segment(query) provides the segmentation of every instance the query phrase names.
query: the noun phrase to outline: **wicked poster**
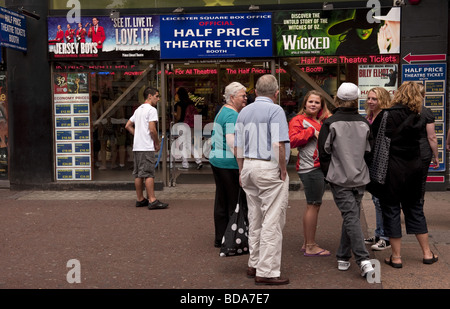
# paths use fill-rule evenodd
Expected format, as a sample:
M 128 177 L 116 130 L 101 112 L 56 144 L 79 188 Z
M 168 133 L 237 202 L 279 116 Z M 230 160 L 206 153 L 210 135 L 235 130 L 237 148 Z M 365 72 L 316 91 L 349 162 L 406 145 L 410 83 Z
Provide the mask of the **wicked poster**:
M 276 39 L 276 50 L 277 56 L 287 57 L 298 56 L 325 55 L 367 55 L 399 53 L 400 33 L 400 8 L 395 7 L 387 12 L 385 9 L 377 10 L 370 9 L 332 10 L 327 10 L 288 12 L 274 12 L 274 32 Z

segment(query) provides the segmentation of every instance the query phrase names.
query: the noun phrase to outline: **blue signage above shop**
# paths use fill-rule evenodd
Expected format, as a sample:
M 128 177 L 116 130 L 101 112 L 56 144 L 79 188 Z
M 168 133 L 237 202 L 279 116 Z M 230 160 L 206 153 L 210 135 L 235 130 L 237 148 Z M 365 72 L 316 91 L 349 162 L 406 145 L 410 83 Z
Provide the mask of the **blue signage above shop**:
M 253 57 L 273 57 L 272 36 L 272 13 L 267 13 L 259 12 L 257 13 L 215 14 L 169 15 L 161 16 L 160 24 L 161 26 L 161 59 L 233 58 L 240 57 L 246 58 Z
M 1 46 L 14 49 L 25 52 L 27 51 L 26 23 L 25 16 L 12 11 L 6 9 L 0 6 L 0 32 Z
M 425 88 L 424 106 L 429 107 L 435 118 L 435 128 L 438 146 L 439 163 L 439 167 L 430 166 L 429 172 L 442 172 L 446 170 L 446 151 L 445 147 L 446 143 L 445 119 L 446 111 L 446 99 L 447 95 L 446 90 L 447 80 L 446 82 L 447 68 L 447 63 L 419 63 L 417 64 L 406 64 L 402 65 L 402 81 L 415 81 L 423 84 Z M 421 59 L 425 59 L 424 54 Z M 442 182 L 445 180 L 442 177 Z

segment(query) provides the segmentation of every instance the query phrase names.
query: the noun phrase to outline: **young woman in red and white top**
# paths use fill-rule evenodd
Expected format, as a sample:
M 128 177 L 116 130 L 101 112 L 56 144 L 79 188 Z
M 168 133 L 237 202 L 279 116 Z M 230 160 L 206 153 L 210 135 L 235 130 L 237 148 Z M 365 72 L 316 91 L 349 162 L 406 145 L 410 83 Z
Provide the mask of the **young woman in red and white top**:
M 291 148 L 296 147 L 298 151 L 298 157 L 296 165 L 296 169 L 303 184 L 307 203 L 307 206 L 303 216 L 303 222 L 304 242 L 301 249 L 304 253 L 304 256 L 313 257 L 321 257 L 330 255 L 329 251 L 321 248 L 315 241 L 315 236 L 317 227 L 318 215 L 322 200 L 325 188 L 325 182 L 323 173 L 320 167 L 317 145 L 318 136 L 323 122 L 330 114 L 323 96 L 318 91 L 312 90 L 306 94 L 299 112 L 289 123 L 289 132 Z

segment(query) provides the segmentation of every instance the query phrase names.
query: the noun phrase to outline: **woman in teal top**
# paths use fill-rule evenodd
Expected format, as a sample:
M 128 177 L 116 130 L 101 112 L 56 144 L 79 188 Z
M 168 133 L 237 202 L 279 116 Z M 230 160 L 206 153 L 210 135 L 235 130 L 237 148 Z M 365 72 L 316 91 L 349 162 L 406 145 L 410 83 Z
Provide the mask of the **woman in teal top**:
M 240 187 L 239 182 L 239 171 L 237 162 L 234 153 L 234 129 L 237 118 L 240 111 L 246 104 L 247 100 L 246 91 L 246 87 L 237 82 L 231 82 L 225 89 L 224 97 L 226 103 L 216 115 L 211 139 L 211 151 L 209 155 L 209 159 L 212 169 L 216 185 L 214 212 L 215 236 L 214 247 L 221 247 L 222 240 L 230 217 L 236 206 Z

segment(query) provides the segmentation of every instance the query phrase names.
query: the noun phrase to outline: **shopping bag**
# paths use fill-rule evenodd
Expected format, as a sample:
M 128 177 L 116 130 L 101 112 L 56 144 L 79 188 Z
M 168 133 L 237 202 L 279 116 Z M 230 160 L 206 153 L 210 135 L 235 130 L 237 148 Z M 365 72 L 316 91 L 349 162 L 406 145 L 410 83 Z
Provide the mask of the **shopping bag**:
M 373 156 L 371 164 L 369 168 L 370 177 L 372 182 L 383 185 L 385 184 L 386 177 L 388 168 L 389 158 L 390 145 L 391 139 L 385 135 L 386 125 L 388 113 L 384 111 L 382 118 L 379 130 L 376 139 L 373 152 Z
M 247 254 L 249 253 L 248 242 L 248 230 L 247 205 L 245 193 L 242 188 L 240 188 L 238 197 L 238 201 L 235 210 L 231 216 L 226 230 L 223 237 L 220 252 L 220 256 L 224 257 L 227 256 L 233 256 Z

